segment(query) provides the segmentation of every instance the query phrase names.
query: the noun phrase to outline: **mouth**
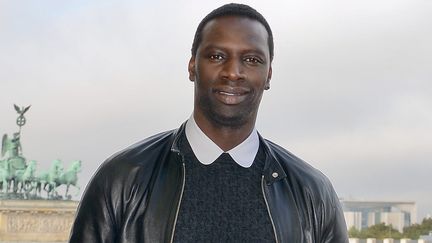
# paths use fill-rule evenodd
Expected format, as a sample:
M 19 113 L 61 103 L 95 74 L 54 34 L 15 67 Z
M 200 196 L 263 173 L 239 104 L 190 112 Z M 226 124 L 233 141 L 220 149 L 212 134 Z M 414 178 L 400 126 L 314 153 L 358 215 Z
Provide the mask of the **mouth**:
M 238 104 L 242 102 L 246 99 L 249 92 L 247 89 L 241 88 L 224 88 L 222 89 L 217 89 L 215 90 L 216 98 L 223 103 L 227 105 L 234 105 Z
M 218 91 L 218 93 L 222 95 L 233 96 L 239 96 L 243 94 L 241 93 L 235 93 L 223 91 Z

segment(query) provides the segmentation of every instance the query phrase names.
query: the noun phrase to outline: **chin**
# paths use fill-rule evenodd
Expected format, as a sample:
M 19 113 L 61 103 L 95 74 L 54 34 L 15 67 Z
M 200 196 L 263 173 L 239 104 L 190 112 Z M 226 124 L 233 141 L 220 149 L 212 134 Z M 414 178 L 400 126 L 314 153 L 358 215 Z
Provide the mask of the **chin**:
M 211 120 L 214 125 L 221 127 L 239 128 L 240 127 L 246 124 L 252 119 L 249 113 L 247 116 L 244 112 L 239 112 L 235 114 L 224 114 L 213 112 L 207 113 L 207 117 Z
M 212 100 L 208 97 L 199 97 L 202 99 L 195 100 L 199 105 L 199 109 L 201 112 L 214 126 L 219 127 L 237 128 L 241 127 L 250 122 L 254 122 L 257 112 L 257 105 L 250 102 L 246 102 L 245 104 L 233 106 L 221 105 L 218 101 Z

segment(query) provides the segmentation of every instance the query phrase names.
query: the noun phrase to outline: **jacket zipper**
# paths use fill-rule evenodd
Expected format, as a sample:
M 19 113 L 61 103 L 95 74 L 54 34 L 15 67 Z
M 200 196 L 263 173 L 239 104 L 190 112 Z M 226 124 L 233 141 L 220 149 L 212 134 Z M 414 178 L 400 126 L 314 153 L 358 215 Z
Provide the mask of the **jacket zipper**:
M 264 189 L 264 174 L 262 177 L 261 184 L 262 192 L 267 209 L 267 211 L 271 221 L 274 234 L 276 243 L 280 242 L 278 240 L 278 238 L 276 232 L 275 224 L 274 223 L 271 212 L 269 206 Z
M 181 203 L 184 190 L 185 184 L 185 165 L 184 160 L 182 163 L 182 169 L 183 175 L 182 179 L 183 179 L 182 183 L 182 187 L 179 202 L 176 211 L 176 213 L 173 228 L 172 230 L 170 243 L 174 242 L 173 241 L 176 225 L 179 211 Z M 181 159 L 183 160 L 183 158 Z

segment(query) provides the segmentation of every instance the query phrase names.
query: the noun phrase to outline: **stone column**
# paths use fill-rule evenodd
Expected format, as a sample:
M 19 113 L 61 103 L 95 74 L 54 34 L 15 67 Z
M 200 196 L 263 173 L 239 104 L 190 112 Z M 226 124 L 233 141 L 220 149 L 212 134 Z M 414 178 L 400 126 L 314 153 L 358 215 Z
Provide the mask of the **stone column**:
M 361 241 L 357 238 L 349 238 L 349 243 L 358 243 Z
M 384 240 L 383 238 L 383 243 L 394 243 L 394 239 L 390 238 L 385 238 Z
M 411 239 L 404 238 L 400 240 L 400 243 L 411 243 L 412 242 Z

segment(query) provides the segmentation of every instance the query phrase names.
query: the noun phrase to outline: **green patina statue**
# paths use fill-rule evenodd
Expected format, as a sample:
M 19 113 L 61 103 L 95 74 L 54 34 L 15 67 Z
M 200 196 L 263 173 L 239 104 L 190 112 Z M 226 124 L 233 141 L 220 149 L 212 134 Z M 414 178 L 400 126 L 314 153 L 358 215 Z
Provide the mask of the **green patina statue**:
M 80 188 L 77 184 L 78 179 L 77 175 L 81 170 L 81 161 L 77 160 L 72 162 L 66 171 L 63 170 L 63 163 L 59 160 L 54 160 L 49 170 L 36 173 L 37 162 L 33 160 L 27 162 L 23 154 L 20 138 L 21 138 L 21 128 L 25 125 L 26 121 L 24 114 L 29 110 L 30 106 L 21 108 L 16 105 L 13 106 L 19 115 L 15 123 L 19 126 L 19 131 L 13 134 L 13 138 L 9 138 L 7 134 L 3 134 L 0 161 L 0 199 L 71 199 L 71 195 L 68 194 L 71 185 L 77 188 L 78 195 Z M 59 195 L 58 188 L 63 185 L 65 186 L 65 192 L 64 196 Z M 46 192 L 46 196 L 41 195 L 44 190 Z

